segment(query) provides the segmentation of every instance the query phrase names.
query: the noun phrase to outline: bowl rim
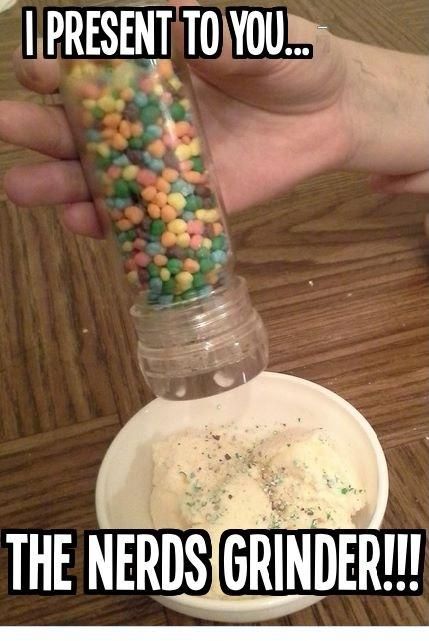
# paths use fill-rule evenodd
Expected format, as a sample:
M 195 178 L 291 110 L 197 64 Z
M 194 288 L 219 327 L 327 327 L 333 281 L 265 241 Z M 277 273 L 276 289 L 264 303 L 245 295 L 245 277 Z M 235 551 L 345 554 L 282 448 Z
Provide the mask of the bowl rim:
M 387 464 L 383 449 L 375 431 L 366 418 L 350 403 L 334 392 L 317 383 L 293 375 L 274 372 L 264 371 L 255 380 L 259 378 L 272 379 L 280 379 L 285 382 L 289 381 L 317 391 L 344 408 L 357 422 L 366 434 L 375 455 L 377 466 L 377 480 L 378 484 L 376 505 L 367 529 L 379 529 L 381 525 L 386 510 L 389 492 L 389 480 Z M 292 604 L 308 595 L 287 595 L 261 596 L 256 599 L 252 598 L 240 600 L 236 599 L 216 599 L 205 596 L 179 595 L 173 596 L 163 595 L 155 598 L 161 600 L 167 599 L 173 601 L 178 605 L 199 610 L 203 609 L 215 612 L 221 611 L 235 613 L 240 612 L 247 613 L 259 609 L 274 609 L 281 604 Z M 150 402 L 131 417 L 118 433 L 110 444 L 101 463 L 97 477 L 95 495 L 95 504 L 97 520 L 100 529 L 115 529 L 108 525 L 108 520 L 106 506 L 102 499 L 110 462 L 118 442 L 124 438 L 124 434 L 133 427 L 129 425 L 140 412 L 144 411 L 151 405 L 167 401 L 157 398 Z

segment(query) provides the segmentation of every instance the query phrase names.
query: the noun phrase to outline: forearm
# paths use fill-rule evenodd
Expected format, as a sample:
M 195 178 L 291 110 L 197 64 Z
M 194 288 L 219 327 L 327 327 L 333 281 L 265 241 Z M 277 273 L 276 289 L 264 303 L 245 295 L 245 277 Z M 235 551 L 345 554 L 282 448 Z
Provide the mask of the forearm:
M 348 73 L 343 97 L 344 107 L 348 114 L 352 138 L 351 153 L 344 168 L 372 173 L 398 175 L 414 174 L 429 169 L 429 58 L 420 56 L 392 51 L 344 40 L 340 41 L 348 63 Z

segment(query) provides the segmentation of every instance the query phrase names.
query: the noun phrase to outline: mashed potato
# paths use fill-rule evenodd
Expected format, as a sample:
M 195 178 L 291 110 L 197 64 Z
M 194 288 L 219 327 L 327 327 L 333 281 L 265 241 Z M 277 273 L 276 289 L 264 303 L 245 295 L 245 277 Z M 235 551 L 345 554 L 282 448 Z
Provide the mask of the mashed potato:
M 355 472 L 339 455 L 323 429 L 308 431 L 256 427 L 243 430 L 233 426 L 220 429 L 206 429 L 197 433 L 193 430 L 153 444 L 153 489 L 151 497 L 151 513 L 155 528 L 201 528 L 208 531 L 212 540 L 214 556 L 222 532 L 227 529 L 240 528 L 283 529 L 354 528 L 353 516 L 365 506 L 365 493 Z M 211 592 L 219 596 L 220 588 L 215 582 Z M 215 555 L 212 566 L 216 567 Z

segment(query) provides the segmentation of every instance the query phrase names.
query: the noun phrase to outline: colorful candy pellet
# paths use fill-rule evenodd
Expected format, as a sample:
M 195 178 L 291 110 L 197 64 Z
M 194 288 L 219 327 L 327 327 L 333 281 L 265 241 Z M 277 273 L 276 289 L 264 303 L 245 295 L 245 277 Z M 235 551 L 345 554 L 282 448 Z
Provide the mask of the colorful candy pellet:
M 128 281 L 134 286 L 143 290 L 148 289 L 148 301 L 155 304 L 168 305 L 209 295 L 214 287 L 222 285 L 228 273 L 230 249 L 221 214 L 206 166 L 185 87 L 170 60 L 148 61 L 105 60 L 94 63 L 78 60 L 67 62 L 69 71 L 64 86 L 78 108 L 80 127 L 84 126 L 82 154 L 94 167 L 104 198 L 104 207 L 112 220 Z

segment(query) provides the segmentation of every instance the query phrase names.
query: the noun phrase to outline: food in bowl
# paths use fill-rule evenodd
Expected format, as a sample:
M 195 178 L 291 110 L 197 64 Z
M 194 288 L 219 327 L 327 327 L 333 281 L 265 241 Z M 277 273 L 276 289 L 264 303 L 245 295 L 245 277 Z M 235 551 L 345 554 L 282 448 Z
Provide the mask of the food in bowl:
M 358 474 L 335 449 L 335 444 L 325 429 L 309 429 L 289 428 L 284 425 L 265 426 L 259 425 L 243 430 L 233 424 L 220 428 L 205 428 L 199 431 L 189 430 L 156 442 L 152 445 L 153 467 L 153 484 L 151 498 L 151 515 L 155 528 L 204 529 L 209 532 L 213 546 L 214 577 L 217 576 L 217 549 L 222 531 L 229 529 L 281 529 L 355 528 L 354 516 L 366 506 L 366 494 Z M 223 597 L 218 581 L 214 580 L 209 596 Z

